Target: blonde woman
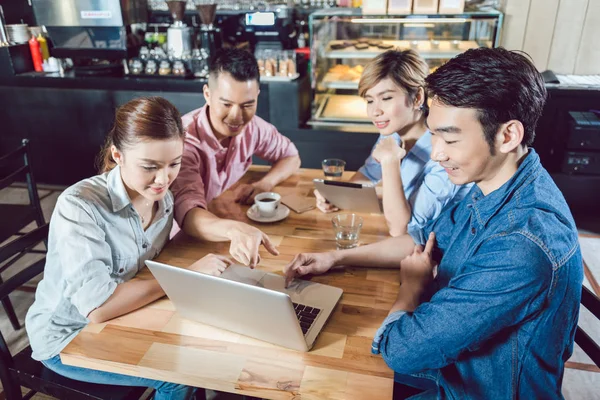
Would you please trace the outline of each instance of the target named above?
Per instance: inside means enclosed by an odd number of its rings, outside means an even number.
[[[400,51],[390,50],[379,55],[366,65],[359,83],[359,93],[366,101],[368,116],[379,131],[380,135],[365,163],[351,179],[352,182],[371,184],[382,184],[384,213],[391,236],[397,236],[409,232],[415,239],[420,238],[420,230],[429,221],[437,217],[448,203],[461,199],[468,189],[451,183],[443,167],[430,159],[432,137],[426,126],[427,104],[424,90],[425,80],[429,69],[425,61],[413,50]],[[324,212],[338,211],[335,207],[326,201],[319,193],[315,192],[318,208]]]

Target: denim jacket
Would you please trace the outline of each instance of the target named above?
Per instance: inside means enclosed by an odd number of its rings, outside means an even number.
[[[438,398],[461,399],[562,399],[561,387],[565,363],[572,354],[574,335],[577,324],[583,276],[583,267],[576,227],[564,198],[545,169],[541,166],[538,155],[531,148],[514,176],[500,188],[485,197],[476,185],[463,202],[447,209],[424,229],[424,238],[434,230],[441,259],[433,286],[433,295],[411,313],[397,312],[388,318],[373,342],[373,353],[380,352],[387,363],[398,374],[434,377],[440,387]]]

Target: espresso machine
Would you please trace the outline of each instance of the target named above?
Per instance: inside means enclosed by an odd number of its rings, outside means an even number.
[[[187,1],[175,0],[167,0],[167,5],[173,21],[167,31],[167,42],[168,56],[179,59],[186,53],[190,54],[192,49],[192,29],[183,22],[184,18]]]
[[[74,65],[75,74],[79,76],[95,76],[122,75],[125,71],[127,54],[136,52],[141,44],[143,37],[138,37],[136,28],[147,22],[148,14],[147,0],[31,0],[33,9],[37,23],[45,26],[54,46],[50,51],[52,56],[59,58],[72,58]]]
[[[222,42],[221,31],[214,26],[217,8],[217,4],[215,0],[196,0],[195,2],[196,8],[200,18],[201,23],[198,40],[198,47],[205,50],[207,54],[212,55],[222,46]]]

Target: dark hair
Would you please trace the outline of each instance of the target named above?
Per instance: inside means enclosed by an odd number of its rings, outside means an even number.
[[[107,137],[103,148],[97,159],[97,163],[100,173],[112,170],[116,165],[111,153],[112,144],[120,151],[133,146],[138,142],[145,139],[158,140],[184,139],[185,135],[179,111],[166,99],[159,97],[148,97],[131,100],[117,109],[114,124]]]
[[[423,58],[415,51],[411,49],[402,51],[398,49],[393,49],[380,54],[372,60],[365,66],[359,82],[359,95],[364,98],[367,91],[384,79],[389,78],[399,87],[403,89],[407,94],[408,99],[411,105],[414,104],[417,94],[420,88],[425,86],[425,79],[429,71],[429,67]],[[425,98],[423,102],[423,109],[425,117],[427,114],[427,99]]]
[[[259,67],[256,59],[251,53],[245,50],[234,48],[220,48],[211,58],[209,62],[209,75],[215,78],[221,73],[225,72],[230,74],[236,81],[243,82],[254,80],[258,82],[260,81]]]
[[[511,51],[501,48],[478,48],[469,50],[453,58],[426,78],[427,89],[430,97],[446,105],[456,107],[477,109],[479,121],[483,128],[485,138],[490,147],[491,155],[495,154],[495,138],[500,125],[511,120],[518,120],[524,125],[523,145],[530,146],[534,139],[537,122],[543,110],[547,95],[543,79],[526,53]]]

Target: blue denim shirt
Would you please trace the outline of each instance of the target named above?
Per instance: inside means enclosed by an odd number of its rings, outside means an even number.
[[[411,219],[408,225],[408,233],[416,240],[421,236],[423,227],[430,221],[438,217],[445,206],[462,200],[470,189],[472,185],[457,186],[452,183],[443,167],[429,158],[432,148],[431,133],[426,131],[401,161],[401,175],[405,196],[411,208]],[[373,184],[377,184],[382,178],[382,166],[370,155],[363,166],[358,171],[370,180]],[[400,145],[402,137],[395,133],[390,136]],[[381,141],[387,137],[381,134],[373,148]]]
[[[576,227],[564,198],[545,169],[541,166],[538,155],[531,149],[514,176],[500,188],[485,197],[476,185],[464,201],[446,210],[423,230],[424,237],[434,230],[441,259],[433,286],[433,295],[412,313],[400,312],[390,315],[373,343],[373,352],[380,352],[389,366],[399,374],[426,374],[437,378],[440,389],[439,398],[466,399],[562,399],[561,386],[565,363],[572,353],[580,303],[583,269]]]

